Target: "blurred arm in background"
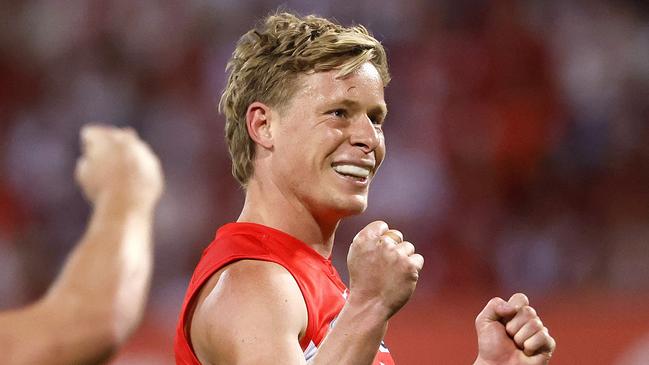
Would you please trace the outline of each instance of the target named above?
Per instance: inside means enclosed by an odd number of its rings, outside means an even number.
[[[154,209],[163,189],[163,178],[159,161],[147,145],[139,139],[134,131],[100,126],[88,126],[83,128],[81,135],[83,155],[77,163],[76,178],[94,209],[85,233],[64,264],[62,271],[45,296],[27,307],[0,313],[0,350],[4,364],[91,364],[105,361],[124,343],[139,324],[147,298],[152,269],[152,229]],[[63,209],[59,214],[67,214]]]

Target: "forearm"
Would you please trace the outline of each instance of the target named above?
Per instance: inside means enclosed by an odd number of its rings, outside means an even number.
[[[108,359],[128,337],[140,321],[146,300],[152,269],[152,223],[154,206],[162,192],[164,181],[158,159],[148,146],[139,139],[134,131],[97,126],[86,126],[81,133],[83,155],[77,163],[75,175],[87,198],[93,203],[94,209],[86,231],[66,261],[59,276],[45,296],[30,306],[13,311],[0,313],[0,351],[4,364],[96,364]]]
[[[377,353],[380,344],[386,332],[388,324],[386,312],[379,304],[371,301],[365,301],[357,302],[350,296],[349,300],[337,318],[335,326],[320,345],[316,356],[310,361],[308,365],[343,364],[352,364],[367,365],[371,364]]]
[[[111,341],[110,331],[106,323],[99,321],[95,321],[91,324],[81,323],[82,319],[76,317],[71,310],[62,311],[51,305],[51,301],[41,300],[29,306],[16,310],[0,313],[0,348],[2,352],[2,363],[9,365],[38,364],[64,365],[69,364],[99,364],[109,359],[116,349],[116,344]]]
[[[68,259],[60,275],[44,300],[61,311],[71,312],[80,327],[87,326],[96,327],[98,331],[107,331],[110,343],[118,345],[126,339],[138,324],[145,304],[152,270],[152,232],[153,206],[124,204],[122,200],[107,195],[96,202],[88,227],[81,240]]]

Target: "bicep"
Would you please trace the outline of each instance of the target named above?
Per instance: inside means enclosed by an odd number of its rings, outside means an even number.
[[[244,260],[230,265],[210,280],[199,297],[192,319],[190,333],[193,346],[197,356],[204,364],[305,364],[304,356],[299,343],[300,336],[305,330],[307,321],[306,306],[298,286],[293,277],[282,267],[273,263],[260,261]]]

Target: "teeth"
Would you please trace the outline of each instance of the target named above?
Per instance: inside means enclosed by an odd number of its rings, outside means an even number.
[[[341,174],[361,178],[365,178],[369,176],[370,172],[370,168],[361,167],[353,165],[343,165],[337,165],[332,168],[337,172]]]

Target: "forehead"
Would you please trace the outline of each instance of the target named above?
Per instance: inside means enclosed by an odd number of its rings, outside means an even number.
[[[299,76],[298,81],[300,89],[296,95],[306,97],[315,102],[325,102],[338,99],[351,99],[359,102],[379,105],[385,107],[383,81],[376,67],[369,62],[365,62],[356,70],[350,74],[344,77],[339,77],[339,70],[332,70],[324,72],[320,72],[310,73]]]

